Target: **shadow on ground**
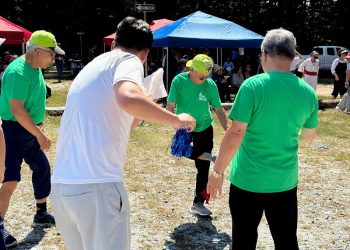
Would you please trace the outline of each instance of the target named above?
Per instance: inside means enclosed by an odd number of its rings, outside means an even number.
[[[226,233],[221,232],[217,231],[216,227],[212,223],[212,217],[197,217],[197,223],[188,223],[182,224],[175,228],[171,235],[171,239],[174,241],[166,241],[164,245],[165,245],[165,249],[174,250],[202,250],[206,249],[215,250],[221,250],[230,245],[231,241],[230,236]]]
[[[11,248],[14,249],[30,249],[38,245],[45,235],[46,233],[47,232],[43,229],[45,228],[34,228],[18,245],[16,248]]]

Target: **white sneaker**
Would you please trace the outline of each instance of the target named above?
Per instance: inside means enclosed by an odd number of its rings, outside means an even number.
[[[208,216],[212,214],[212,212],[201,203],[194,203],[192,207],[191,206],[191,210],[190,212],[195,215],[206,216]]]

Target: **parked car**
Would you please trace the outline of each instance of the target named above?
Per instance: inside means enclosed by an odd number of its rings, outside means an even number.
[[[333,62],[338,56],[338,51],[345,47],[339,46],[314,46],[310,52],[316,50],[319,54],[320,70],[326,70],[330,71]],[[309,58],[310,55],[309,54],[307,55],[303,55],[303,59],[305,60],[305,59]]]

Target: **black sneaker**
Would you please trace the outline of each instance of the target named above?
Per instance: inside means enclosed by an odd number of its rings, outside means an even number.
[[[18,243],[17,242],[16,238],[13,236],[4,228],[3,231],[3,236],[6,248],[9,248],[17,246]]]
[[[53,216],[46,212],[43,216],[38,216],[40,215],[35,214],[32,225],[32,227],[48,227],[55,226],[55,218]]]

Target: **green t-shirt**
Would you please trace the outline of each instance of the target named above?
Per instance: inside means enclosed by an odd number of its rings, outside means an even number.
[[[10,107],[10,101],[13,99],[19,100],[24,102],[24,107],[31,117],[34,123],[37,124],[41,123],[44,119],[46,102],[46,87],[41,69],[35,69],[25,62],[23,58],[19,57],[10,64],[6,69],[3,76],[2,81],[0,103],[0,115],[3,120],[8,120],[17,121],[13,114]]]
[[[197,84],[193,82],[189,77],[189,72],[185,72],[179,74],[175,76],[172,82],[168,98],[168,102],[172,102],[176,104],[176,114],[187,113],[193,116],[196,121],[196,126],[193,132],[200,132],[206,129],[213,124],[213,119],[210,110],[210,105],[215,109],[221,108],[221,103],[217,87],[214,81],[210,78],[206,79],[202,84]]]
[[[316,128],[318,124],[318,100],[315,91],[304,81],[289,72],[269,72],[252,77],[246,80],[241,86],[229,115],[230,119],[248,124],[245,135],[240,147],[232,160],[232,165],[230,175],[230,182],[240,188],[252,192],[280,192],[289,190],[297,186],[298,180],[298,134],[301,128]]]

